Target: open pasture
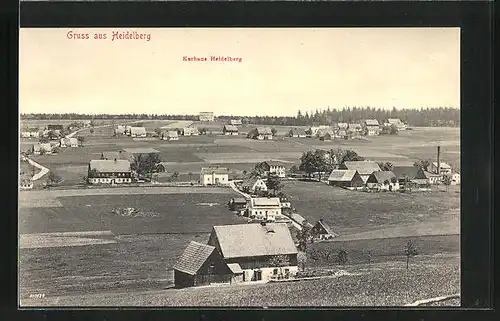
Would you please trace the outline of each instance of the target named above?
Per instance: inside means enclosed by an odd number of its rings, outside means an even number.
[[[285,181],[283,191],[287,194],[298,213],[308,220],[313,223],[322,218],[329,223],[333,230],[340,234],[349,234],[370,231],[377,228],[390,227],[399,227],[412,224],[453,222],[458,224],[460,204],[460,194],[456,186],[450,188],[449,192],[424,192],[402,193],[395,192],[379,193],[371,193],[351,191],[317,182]],[[439,229],[441,225],[437,225],[435,234],[440,234]]]

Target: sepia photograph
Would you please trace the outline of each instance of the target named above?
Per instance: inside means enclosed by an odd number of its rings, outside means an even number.
[[[18,300],[20,308],[59,307],[460,307],[460,262],[460,28],[20,28],[19,33],[19,93]]]

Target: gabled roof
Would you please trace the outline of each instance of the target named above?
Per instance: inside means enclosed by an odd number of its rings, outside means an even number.
[[[386,180],[390,182],[392,178],[396,178],[395,174],[391,171],[376,171],[375,173],[374,171],[368,179],[367,182],[374,183],[382,183],[386,181]]]
[[[326,128],[319,128],[317,132],[317,135],[320,137],[326,136],[328,133],[328,135],[332,135],[334,134],[334,130],[332,128],[328,127]]]
[[[337,122],[337,127],[340,128],[347,129],[349,124],[347,123],[343,123],[339,122],[338,124]]]
[[[398,118],[389,118],[388,121],[389,124],[400,124],[403,122]]]
[[[238,128],[236,126],[232,125],[224,125],[224,130],[230,132],[238,132]]]
[[[279,198],[267,198],[263,197],[265,198],[252,198],[251,201],[252,205],[255,206],[270,206],[281,207],[281,204]]]
[[[242,186],[246,187],[253,188],[253,187],[259,180],[263,182],[265,185],[265,181],[264,180],[260,178],[251,177],[246,179],[245,179],[242,184]]]
[[[378,120],[374,119],[367,119],[364,121],[367,126],[379,126],[379,124]]]
[[[227,264],[227,265],[233,274],[239,274],[243,273],[243,271],[238,263],[229,263],[231,264]]]
[[[257,129],[257,133],[260,135],[272,135],[272,131],[270,127],[258,127]]]
[[[222,255],[225,259],[232,258],[266,256],[277,255],[296,254],[297,250],[290,233],[288,226],[284,223],[268,223],[264,226],[258,223],[252,223],[250,224],[227,225],[221,226],[214,226],[212,232],[217,239]]]
[[[130,170],[130,162],[127,160],[90,160],[90,170],[95,169],[99,172],[107,173],[122,172],[129,172]]]
[[[443,169],[451,169],[451,166],[448,164],[444,162],[440,162],[440,168]],[[433,162],[433,164],[432,162],[433,166],[437,168],[437,162]]]
[[[122,150],[124,151],[131,154],[150,154],[161,153],[157,150],[152,148],[127,148]]]
[[[379,166],[376,162],[370,161],[347,161],[342,164],[342,168],[346,167],[344,168],[351,170],[357,170],[360,175],[369,175],[376,171],[380,171],[381,170]]]
[[[392,171],[398,179],[400,179],[404,178],[404,176],[408,177],[411,181],[411,179],[420,178],[424,178],[425,176],[420,168],[415,166],[393,166]]]
[[[333,231],[328,224],[324,221],[320,219],[317,223],[316,225],[318,225],[322,227],[326,232],[328,234],[334,236],[338,236],[338,234],[334,232]]]
[[[104,151],[106,152],[102,152],[101,157],[108,160],[120,159],[120,153],[117,151]]]
[[[356,173],[356,170],[333,170],[330,175],[327,181],[343,182],[347,182],[352,181]]]
[[[303,128],[291,128],[291,130],[294,135],[298,135],[301,136],[299,135],[305,136],[306,134],[306,130]]]
[[[130,129],[130,133],[133,134],[141,134],[139,135],[145,134],[147,133],[145,128],[143,127],[131,127]]]
[[[201,170],[201,174],[204,175],[211,175],[212,173],[217,174],[229,174],[229,170],[228,168],[218,167],[208,167],[206,168],[202,168]]]
[[[361,129],[362,125],[361,127],[361,124],[357,123],[349,123],[348,126],[349,129]]]
[[[182,255],[173,267],[174,269],[191,275],[195,275],[214,251],[215,247],[210,245],[199,243],[192,240],[184,251]]]
[[[296,222],[301,225],[303,225],[306,220],[305,218],[304,218],[300,215],[296,213],[292,213],[290,216],[290,218]]]

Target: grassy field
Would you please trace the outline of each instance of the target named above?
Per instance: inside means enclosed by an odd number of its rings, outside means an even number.
[[[411,303],[421,299],[460,293],[460,272],[458,268],[459,258],[453,255],[419,256],[414,259],[408,271],[401,262],[390,262],[367,265],[344,266],[340,268],[354,275],[350,275],[289,283],[271,284],[240,285],[215,288],[194,288],[188,289],[125,293],[47,297],[41,300],[25,299],[22,305],[47,306],[53,305],[64,306],[242,306],[271,307],[276,306],[287,307],[310,306],[399,306]],[[340,270],[338,266],[333,270]]]

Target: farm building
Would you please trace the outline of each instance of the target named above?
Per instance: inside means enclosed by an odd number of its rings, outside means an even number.
[[[239,119],[231,119],[230,121],[230,125],[237,126],[238,126],[242,125],[242,121]]]
[[[246,209],[247,204],[247,200],[244,198],[234,198],[230,200],[229,204],[229,208],[233,211],[240,211]]]
[[[257,127],[259,128],[255,128],[249,132],[248,137],[248,138],[260,140],[272,140],[273,138],[273,136],[272,131],[270,127]]]
[[[341,122],[337,123],[337,128],[339,129],[343,129],[347,130],[349,126],[349,124],[348,123],[344,123]]]
[[[322,240],[326,240],[334,238],[338,236],[338,234],[334,232],[333,231],[327,223],[322,219],[320,219],[311,229],[311,233],[314,237],[319,239]]]
[[[121,125],[118,125],[115,129],[115,134],[118,135],[124,135],[125,133],[125,126]]]
[[[398,180],[395,175],[392,171],[376,171],[371,174],[368,179],[366,183],[367,187],[371,189],[378,190],[384,190],[395,191],[399,190],[399,184]]]
[[[452,173],[452,169],[450,165],[444,162],[440,162],[440,174],[443,175],[451,175]],[[429,167],[429,171],[432,173],[438,173],[438,167],[437,162],[432,162]]]
[[[172,141],[173,140],[178,140],[179,138],[178,132],[174,130],[168,130],[170,131],[162,132],[162,134],[161,139],[164,140]]]
[[[130,162],[127,160],[91,160],[89,164],[88,171],[88,182],[94,184],[104,183],[105,184],[113,184],[128,183],[132,182],[132,175],[130,166]]]
[[[128,160],[132,163],[140,156],[141,157],[146,157],[149,155],[158,155],[159,158],[160,153],[158,150],[151,148],[126,148],[121,151],[122,157],[120,158]]]
[[[185,136],[198,136],[199,134],[198,128],[196,127],[186,127],[181,130],[182,135]]]
[[[291,213],[290,216],[291,219],[297,223],[302,226],[306,225],[311,228],[314,226],[311,223],[307,222],[307,220],[300,215],[296,213]]]
[[[281,216],[281,204],[279,198],[252,198],[248,200],[247,212],[248,210],[248,217],[253,218],[259,220],[271,221],[275,221],[277,216]]]
[[[241,186],[241,189],[246,192],[255,193],[258,191],[268,191],[267,186],[264,180],[260,178],[249,178],[244,180]]]
[[[333,131],[319,130],[318,133],[319,140],[324,141],[328,141],[332,140],[333,136],[334,136]]]
[[[270,175],[276,175],[281,178],[287,177],[286,176],[286,172],[285,165],[282,163],[278,161],[274,161],[270,160],[272,161],[267,161],[263,162],[264,165],[269,176]]]
[[[224,125],[223,130],[223,134],[226,135],[238,135],[238,128],[234,125]]]
[[[349,123],[348,126],[348,132],[351,134],[349,135],[355,136],[353,137],[359,136],[362,134],[363,128],[362,130],[362,125],[357,123]]]
[[[362,178],[356,170],[333,170],[328,178],[329,185],[342,187],[349,188],[356,188],[361,187],[365,184]]]
[[[24,138],[39,138],[40,134],[38,128],[26,128],[21,130],[21,137]]]
[[[52,131],[50,130],[55,131],[56,131],[56,130],[60,132],[64,130],[64,128],[62,124],[51,124],[47,125],[47,130]]]
[[[32,178],[28,175],[24,174],[25,175],[20,175],[20,177],[19,186],[20,190],[24,190],[33,189],[33,182]]]
[[[363,123],[363,125],[366,135],[371,136],[375,136],[380,134],[380,125],[377,119],[366,119]]]
[[[179,259],[174,266],[174,282],[176,288],[182,288],[194,286],[209,285],[216,283],[231,283],[232,279],[235,275],[228,266],[217,249],[213,246],[191,241]]]
[[[342,128],[339,128],[335,133],[335,138],[342,139],[349,139],[349,133],[346,129]]]
[[[429,182],[425,175],[423,170],[419,167],[415,166],[393,166],[392,171],[395,175],[398,180],[400,187],[405,187],[406,185],[406,180],[413,181],[411,180],[425,180],[427,184]],[[419,182],[423,184],[425,182],[423,181]]]
[[[200,175],[200,182],[203,186],[216,185],[224,185],[229,183],[229,172],[228,168],[216,167],[209,167],[207,168],[202,168]]]
[[[215,117],[213,112],[200,112],[199,115],[199,121],[206,122],[210,122],[214,121]]]
[[[433,185],[437,184],[441,181],[440,176],[440,175],[426,171],[424,171],[425,178],[428,180],[429,184]]]
[[[302,138],[308,137],[305,129],[301,128],[291,128],[289,132],[289,137]]]
[[[33,145],[33,154],[38,155],[45,153],[50,154],[48,153],[52,153],[52,145],[49,143],[40,143]]]
[[[72,138],[62,138],[60,141],[60,147],[78,147],[78,141],[76,138],[70,137]]]
[[[407,126],[406,124],[402,122],[399,118],[391,118],[387,120],[387,123],[389,127],[393,125],[394,125],[397,127],[398,131],[402,131],[406,130]]]
[[[104,151],[106,152],[102,152],[101,155],[100,159],[103,160],[110,160],[121,159],[121,156],[122,152],[120,151]]]
[[[460,174],[458,173],[453,173],[451,177],[451,185],[460,185]]]
[[[356,170],[359,174],[363,180],[365,184],[371,174],[376,171],[380,171],[381,170],[379,166],[376,162],[368,161],[347,161],[345,162],[339,166],[339,169],[350,170]]]
[[[330,126],[325,125],[321,125],[319,126],[313,126],[309,127],[306,131],[306,135],[309,137],[319,137],[319,131],[322,130],[326,130],[330,129]]]
[[[273,279],[293,278],[296,274],[298,270],[297,263],[297,256],[298,252],[291,235],[287,224],[281,223],[263,223],[214,226],[208,242],[208,244],[215,247],[221,254],[226,264],[233,266],[233,269],[239,273],[241,271],[241,282],[265,281],[269,281]]]
[[[145,128],[143,127],[131,127],[130,130],[130,136],[133,137],[145,137],[147,136],[147,132]]]

